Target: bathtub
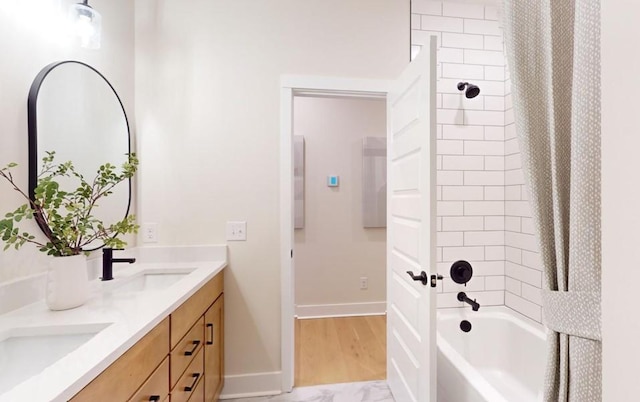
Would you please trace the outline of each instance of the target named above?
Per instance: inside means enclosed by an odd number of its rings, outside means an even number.
[[[437,344],[438,348],[437,362],[438,402],[528,402],[541,401],[546,362],[545,332],[540,324],[521,315],[506,307],[482,307],[476,313],[469,308],[439,309],[438,314]],[[470,332],[466,333],[460,330],[460,320],[469,320],[473,326]]]

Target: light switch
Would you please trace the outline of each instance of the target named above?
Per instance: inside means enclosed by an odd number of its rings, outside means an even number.
[[[226,229],[226,237],[227,241],[246,241],[247,237],[246,232],[246,221],[228,221]]]
[[[331,176],[327,176],[327,186],[330,187],[338,187],[339,185],[339,176],[335,175]]]

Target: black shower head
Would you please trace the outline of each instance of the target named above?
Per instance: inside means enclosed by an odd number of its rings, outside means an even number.
[[[480,89],[477,85],[471,84],[467,82],[459,82],[457,85],[458,90],[461,91],[465,90],[465,86],[466,87],[465,96],[470,99],[474,98],[480,93]]]

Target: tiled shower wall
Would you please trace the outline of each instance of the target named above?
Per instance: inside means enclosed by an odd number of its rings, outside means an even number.
[[[540,321],[539,284],[529,276],[535,258],[535,245],[523,185],[511,108],[510,84],[506,76],[502,34],[496,7],[448,2],[412,0],[412,45],[427,45],[430,35],[436,35],[438,42],[437,131],[438,141],[437,179],[438,215],[438,271],[445,276],[438,295],[438,307],[450,307],[461,306],[456,297],[458,291],[463,290],[482,305],[506,305]],[[454,283],[449,277],[449,268],[458,258],[467,260],[474,266],[474,277],[466,287]],[[469,81],[481,87],[481,94],[473,99],[467,99],[455,87],[459,81]]]

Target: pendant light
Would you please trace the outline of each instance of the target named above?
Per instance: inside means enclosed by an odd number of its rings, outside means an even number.
[[[78,37],[80,44],[83,48],[94,49],[99,49],[101,40],[101,15],[90,6],[88,4],[88,0],[83,0],[83,2],[71,5],[69,11],[69,17],[71,24],[73,34]]]

